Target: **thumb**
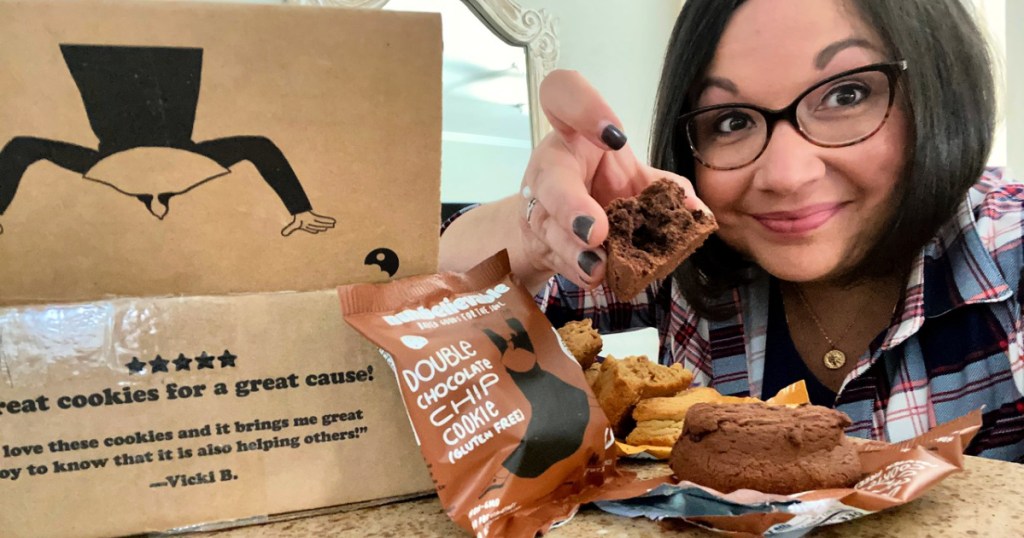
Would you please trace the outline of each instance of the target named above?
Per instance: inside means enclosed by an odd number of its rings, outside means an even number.
[[[297,217],[293,217],[293,221],[286,226],[281,232],[282,236],[288,237],[293,233],[301,228],[301,223]]]

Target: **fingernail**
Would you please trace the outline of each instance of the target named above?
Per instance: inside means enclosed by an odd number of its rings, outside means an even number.
[[[578,257],[578,264],[583,271],[589,276],[591,276],[594,268],[601,262],[601,259],[595,252],[587,250],[580,253]]]
[[[589,239],[592,227],[595,221],[593,217],[585,215],[581,215],[576,217],[573,221],[572,226],[573,231],[577,237],[578,237],[585,243],[589,244]]]
[[[619,128],[612,124],[609,124],[603,131],[601,137],[602,141],[612,149],[617,150],[621,149],[626,143],[627,139],[624,133]]]

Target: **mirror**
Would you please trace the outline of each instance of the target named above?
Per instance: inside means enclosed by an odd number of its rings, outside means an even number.
[[[525,9],[512,0],[287,0],[288,3],[441,13],[444,45],[443,71],[442,158],[441,196],[444,218],[467,204],[494,201],[517,190],[532,147],[551,129],[538,105],[538,88],[542,78],[556,66],[558,51],[556,33],[552,19],[546,11]]]

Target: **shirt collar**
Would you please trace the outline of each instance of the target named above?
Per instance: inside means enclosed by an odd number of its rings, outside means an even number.
[[[925,319],[937,317],[966,305],[1004,301],[1012,295],[1012,291],[980,237],[972,201],[973,191],[960,205],[956,217],[943,227],[934,239],[925,246],[913,265],[904,294],[903,307],[898,321],[889,330],[882,348],[889,349],[899,345],[915,334],[923,324]]]

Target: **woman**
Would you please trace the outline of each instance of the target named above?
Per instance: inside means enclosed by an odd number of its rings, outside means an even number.
[[[984,426],[967,452],[1010,461],[1024,462],[1024,366],[1019,290],[1024,249],[1021,244],[1023,186],[984,168],[994,123],[994,94],[986,43],[959,0],[687,0],[672,34],[659,92],[653,139],[653,167],[640,163],[630,152],[612,111],[577,74],[556,71],[541,86],[542,105],[555,130],[534,151],[519,194],[459,215],[442,236],[441,269],[464,269],[500,248],[508,248],[516,273],[535,291],[554,324],[588,315],[604,333],[648,325],[660,330],[662,363],[681,362],[696,373],[696,382],[729,394],[767,396],[795,380],[806,379],[814,403],[835,407],[852,417],[851,435],[896,442],[984,406]],[[612,297],[602,286],[608,225],[602,207],[616,197],[632,195],[658,177],[672,177],[718,218],[719,232],[669,278],[634,298]]]

